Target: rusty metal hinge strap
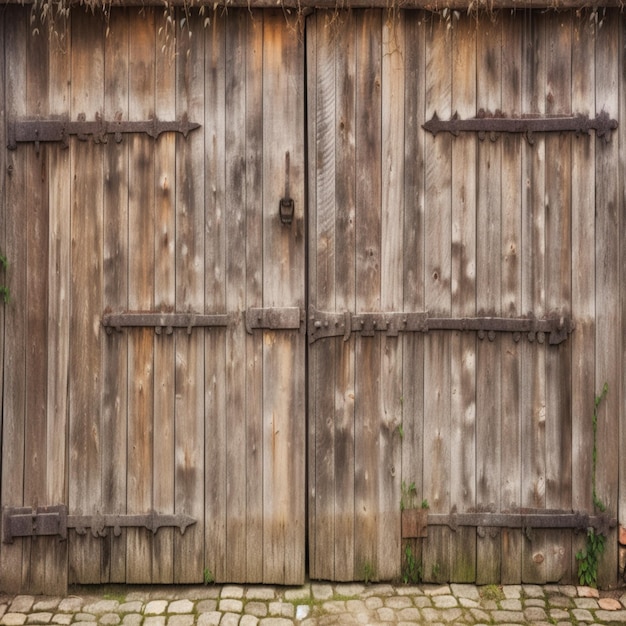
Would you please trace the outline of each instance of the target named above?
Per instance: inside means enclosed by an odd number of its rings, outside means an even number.
[[[106,120],[98,113],[94,121],[87,121],[85,114],[80,114],[75,122],[68,119],[44,120],[18,120],[10,121],[7,126],[7,148],[16,149],[18,143],[35,143],[37,148],[41,142],[60,142],[67,148],[70,136],[75,136],[78,140],[85,141],[92,139],[96,143],[107,143],[109,134],[113,136],[116,142],[121,143],[123,134],[136,133],[146,134],[155,139],[164,132],[175,132],[180,133],[185,137],[192,131],[200,127],[199,123],[189,122],[185,115],[182,120],[174,121],[162,121],[156,118],[143,121],[123,121],[119,113],[114,120]]]
[[[74,515],[68,515],[66,505],[55,505],[44,507],[5,507],[2,517],[3,533],[3,543],[12,543],[14,538],[19,537],[48,536],[57,536],[62,539],[67,539],[67,529],[72,528],[79,534],[86,534],[89,528],[93,537],[103,537],[107,535],[109,528],[113,529],[114,535],[119,537],[122,528],[135,527],[144,527],[155,534],[161,527],[177,527],[183,535],[187,527],[196,523],[195,519],[183,514],[159,514],[153,511],[146,514]]]
[[[458,318],[448,317],[432,317],[426,312],[370,312],[355,314],[348,312],[325,312],[309,307],[308,334],[310,343],[322,338],[342,336],[347,341],[352,333],[358,333],[362,336],[372,336],[378,331],[390,336],[396,336],[400,333],[413,332],[426,332],[438,330],[476,331],[480,339],[487,338],[493,342],[496,333],[502,332],[513,333],[514,341],[519,341],[522,334],[526,335],[529,341],[543,343],[547,334],[549,344],[559,344],[565,340],[575,327],[574,321],[567,317],[557,316],[540,319],[529,317],[512,318],[483,316]]]
[[[123,313],[105,313],[102,318],[102,324],[109,335],[114,329],[120,332],[122,328],[135,327],[143,328],[148,327],[154,327],[156,333],[161,334],[164,329],[167,334],[171,334],[174,328],[184,328],[190,335],[192,328],[200,327],[227,327],[233,318],[233,314],[213,314],[179,313],[135,312],[125,312]]]
[[[257,308],[252,307],[247,310],[245,316],[245,325],[248,333],[252,334],[254,329],[277,330],[298,330],[303,331],[305,326],[305,314],[304,310],[298,307],[279,307]]]
[[[456,113],[448,120],[441,120],[435,112],[433,117],[423,125],[424,129],[435,136],[441,132],[447,132],[455,136],[462,132],[476,132],[482,141],[488,135],[493,142],[499,133],[509,133],[524,134],[529,143],[534,143],[533,137],[534,133],[559,132],[573,132],[578,136],[582,134],[589,134],[591,130],[595,130],[596,136],[603,139],[607,142],[611,140],[611,132],[617,128],[618,124],[617,120],[611,118],[605,110],[591,118],[585,114],[557,116],[538,116],[506,117],[499,111],[493,114],[481,110],[476,118],[460,119]]]

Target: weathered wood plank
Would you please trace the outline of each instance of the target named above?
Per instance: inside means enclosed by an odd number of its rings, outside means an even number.
[[[546,228],[546,310],[569,314],[571,293],[571,149],[573,140],[570,134],[547,136],[545,140],[546,158],[546,197],[545,202]],[[571,342],[546,350],[546,507],[571,510],[572,473],[571,420],[570,390],[571,380]],[[571,14],[545,16],[549,32],[550,50],[547,68],[546,114],[552,115],[571,113],[572,37]],[[549,544],[545,554],[544,567],[548,581],[571,579],[571,533],[554,531],[549,534]]]
[[[24,446],[26,410],[26,388],[24,375],[26,354],[26,243],[24,235],[26,228],[26,213],[22,210],[26,203],[26,153],[7,153],[6,166],[10,175],[6,177],[5,206],[5,247],[3,252],[11,264],[11,270],[4,273],[11,296],[10,302],[4,305],[5,317],[5,336],[12,338],[5,346],[3,389],[12,391],[3,395],[2,477],[2,506],[24,506]],[[26,68],[21,60],[25,59],[27,54],[28,20],[23,10],[17,7],[9,7],[5,15],[5,108],[8,119],[26,114]],[[3,544],[0,550],[0,572],[2,588],[9,592],[19,592],[22,588],[22,551],[24,540],[19,540],[11,544]]]
[[[48,151],[45,147],[39,151],[32,145],[26,149],[26,188],[28,192],[26,228],[23,234],[26,240],[26,298],[22,304],[26,310],[26,361],[25,365],[26,397],[24,495],[25,504],[46,504],[47,492],[47,372],[48,341],[47,330],[48,286],[48,232],[49,210],[48,181]],[[26,66],[26,98],[28,115],[49,115],[48,97],[49,70],[48,65],[48,39],[44,37],[30,39],[27,49]],[[42,593],[45,589],[45,569],[47,549],[51,541],[24,540],[23,577],[25,587],[36,593]]]
[[[603,183],[596,185],[596,227],[595,234],[596,262],[596,352],[595,393],[599,393],[604,384],[608,383],[609,393],[599,409],[597,451],[597,495],[611,513],[617,514],[619,451],[620,380],[622,375],[622,356],[615,334],[620,327],[620,304],[617,295],[620,289],[620,269],[619,238],[621,225],[619,179],[617,168],[619,163],[619,146],[617,141],[606,142],[596,139],[596,180]],[[596,111],[618,111],[619,75],[617,64],[619,37],[618,25],[621,18],[618,13],[609,12],[602,25],[601,36],[597,36],[595,64],[596,82]],[[607,535],[606,548],[598,568],[598,586],[605,587],[617,584],[617,553],[616,530]]]
[[[131,514],[143,514],[152,509],[154,416],[154,329],[133,329],[128,338],[128,440],[127,479],[127,512]],[[133,183],[129,188],[128,207],[128,303],[131,310],[153,310],[155,282],[154,268],[155,228],[154,140],[144,135],[134,135],[129,140],[129,167],[132,171]],[[129,90],[128,113],[130,119],[149,119],[154,116],[155,98],[155,9],[144,10],[141,19],[133,20],[133,29],[129,44],[129,61],[128,70]],[[151,582],[152,556],[151,536],[142,529],[127,529],[127,583]]]
[[[404,310],[424,310],[424,302],[424,186],[425,134],[420,131],[425,119],[425,40],[426,25],[420,14],[410,14],[406,16],[405,33],[406,48],[405,79],[405,148],[406,162],[404,184],[405,206],[403,272],[404,278]],[[424,407],[423,400],[424,378],[424,339],[418,334],[408,334],[403,338],[402,467],[402,489],[415,485],[416,507],[424,498],[422,465],[424,450]],[[403,546],[403,559],[407,550],[420,564],[422,560],[422,540],[407,540]],[[407,563],[403,561],[403,576],[412,574],[407,569]]]
[[[336,42],[340,32],[328,24],[326,15],[320,14],[316,18],[315,37],[315,57],[309,56],[314,70],[311,76],[310,99],[311,139],[314,150],[311,156],[315,168],[313,197],[315,201],[311,215],[309,274],[308,280],[312,290],[312,306],[334,311],[336,299],[336,266],[335,256],[337,247],[336,220],[336,192],[335,188],[336,168]],[[335,578],[336,559],[334,554],[335,536],[335,482],[337,474],[335,444],[335,394],[328,391],[335,388],[337,372],[337,343],[334,338],[310,347],[310,371],[313,406],[311,417],[313,449],[314,485],[313,517],[311,527],[313,535],[311,562],[311,575],[315,578],[331,580]]]
[[[325,27],[335,31],[334,43],[336,64],[335,77],[335,120],[339,130],[335,143],[335,227],[336,240],[334,249],[335,265],[335,310],[348,310],[355,307],[356,299],[355,257],[356,251],[355,213],[356,199],[356,141],[355,137],[356,93],[356,37],[354,15],[346,15],[341,24],[341,29],[334,29],[331,15],[327,15]],[[334,505],[335,509],[334,566],[335,579],[348,581],[355,579],[355,537],[354,514],[355,492],[354,486],[355,464],[355,358],[353,342],[343,342],[335,341],[336,372],[335,383],[335,482]]]
[[[425,160],[425,238],[424,267],[425,309],[434,314],[449,315],[451,310],[451,234],[452,169],[451,165],[452,145],[450,137],[437,136],[425,139],[425,148],[428,156]],[[433,513],[449,513],[452,505],[449,486],[451,478],[451,453],[449,436],[451,424],[450,385],[450,335],[441,334],[426,336],[424,343],[424,497],[428,502]],[[427,120],[436,112],[444,118],[452,114],[452,36],[443,21],[433,20],[426,29],[426,92],[425,111]],[[438,528],[431,531],[423,550],[424,580],[435,582],[448,579],[450,572],[450,529]]]
[[[101,436],[101,399],[102,361],[101,357],[102,337],[100,318],[102,310],[103,260],[103,164],[101,147],[92,142],[74,142],[71,146],[72,178],[71,232],[72,246],[71,256],[72,278],[71,288],[70,387],[70,434],[69,509],[72,514],[92,514],[99,510],[101,505],[102,458],[100,452]],[[71,79],[70,117],[75,120],[81,112],[90,118],[103,108],[104,25],[101,21],[92,19],[89,15],[78,12],[72,16]],[[78,536],[72,531],[69,538],[70,582],[97,583],[101,581],[101,567],[102,547],[100,540],[89,535]]]
[[[545,138],[537,136],[534,146],[524,145],[522,149],[522,180],[528,181],[522,199],[522,311],[531,312],[538,317],[545,314],[545,228],[544,205],[545,183]],[[545,506],[545,478],[546,464],[545,453],[545,351],[534,344],[529,343],[522,346],[522,375],[521,398],[522,432],[522,506],[540,508]],[[546,73],[547,45],[545,22],[537,16],[524,24],[524,45],[522,103],[522,113],[540,115],[545,114]],[[522,565],[522,582],[537,583],[545,582],[545,573],[541,565],[544,559],[546,531],[539,531],[534,534],[532,542],[523,542]]]
[[[104,511],[112,513],[126,513],[127,491],[128,342],[128,333],[113,333],[105,338],[103,358],[102,421],[103,486],[102,505]],[[122,312],[128,308],[128,259],[129,251],[128,216],[129,150],[128,141],[120,144],[110,140],[102,149],[104,153],[105,180],[104,197],[104,268],[103,303],[105,308]],[[103,77],[105,89],[104,114],[106,119],[113,119],[118,114],[128,120],[129,61],[130,15],[123,11],[113,11],[110,17],[111,31],[105,41],[105,72]],[[103,539],[103,561],[104,579],[113,582],[126,582],[126,529],[120,536]]]
[[[521,298],[522,210],[522,136],[503,135],[502,140],[502,227],[501,251],[502,259],[502,315],[515,317],[523,314]],[[521,506],[522,463],[521,416],[520,412],[521,376],[521,345],[507,337],[501,342],[502,380],[501,420],[502,428],[501,458],[502,462],[500,483],[502,508],[511,509]],[[509,116],[519,116],[522,110],[522,31],[515,16],[502,14],[502,39],[506,44],[506,53],[502,57],[502,108]],[[501,579],[503,583],[517,584],[521,582],[521,566],[522,544],[525,539],[521,530],[503,528],[501,538]]]
[[[400,311],[403,306],[403,262],[404,190],[402,184],[404,177],[405,132],[404,123],[404,93],[405,89],[404,56],[406,50],[404,13],[389,13],[382,24],[381,103],[382,130],[381,163],[381,274],[381,289],[380,304],[382,310]],[[400,509],[401,489],[401,466],[402,380],[402,338],[382,337],[381,342],[381,406],[379,446],[380,458],[378,469],[380,486],[378,508],[380,512],[378,523],[378,575],[382,580],[398,579],[401,572],[401,513]]]
[[[205,465],[204,461],[205,383],[204,375],[205,349],[203,333],[189,334],[178,333],[175,339],[176,359],[175,386],[176,391],[175,476],[175,509],[177,513],[189,515],[197,520],[196,524],[185,532],[184,536],[174,534],[174,582],[179,583],[202,582],[204,563],[204,530],[205,510],[204,499]],[[205,204],[204,159],[205,131],[201,128],[185,138],[177,137],[176,230],[176,310],[204,311],[205,269]],[[177,42],[177,70],[176,107],[179,115],[187,114],[190,119],[204,119],[204,38],[178,37]],[[189,27],[201,32],[202,26],[200,18],[194,18]]]
[[[207,148],[207,184],[210,192],[206,197],[205,282],[207,312],[223,312],[226,306],[225,223],[233,206],[227,204],[230,194],[242,192],[227,187],[226,177],[233,166],[226,158],[232,158],[227,152],[226,101],[235,94],[227,93],[227,50],[232,52],[230,18],[214,20],[205,36],[205,47],[208,65],[206,74],[205,99],[205,144]],[[207,566],[217,580],[229,580],[235,551],[228,541],[230,500],[237,473],[236,468],[230,468],[228,404],[226,399],[227,367],[229,384],[231,379],[230,368],[227,364],[224,333],[208,332],[205,339],[206,369],[205,411],[211,426],[211,436],[206,439],[206,458],[213,460],[205,470],[210,473],[206,481],[206,533],[205,538]],[[241,121],[236,121],[238,128],[228,138],[233,141],[241,130]],[[236,100],[227,106],[240,108],[241,104]],[[238,143],[234,149],[242,147]],[[238,561],[235,566],[240,569]]]
[[[476,170],[477,138],[470,135],[456,138],[453,143],[451,157],[452,167],[451,296],[451,312],[453,316],[474,316],[476,304]],[[451,463],[450,487],[451,501],[459,511],[466,511],[476,506],[476,462],[475,453],[476,431],[476,395],[475,376],[476,338],[474,334],[456,333],[450,338],[451,364],[451,431],[450,435]],[[452,108],[462,118],[474,116],[476,111],[476,26],[472,19],[463,19],[456,23],[453,31]],[[450,573],[451,579],[460,582],[474,582],[476,575],[476,529],[462,528],[451,536],[451,558]]]
[[[263,206],[257,190],[262,189],[263,175],[263,52],[263,13],[253,11],[247,22],[248,44],[245,58],[247,79],[246,98],[246,199],[246,300],[248,306],[263,306],[263,283],[262,270],[263,248]],[[246,335],[246,365],[247,461],[248,482],[247,503],[247,568],[249,581],[256,582],[263,581],[263,380],[263,333]]]
[[[502,142],[483,141],[478,147],[477,160],[477,186],[479,190],[476,209],[477,241],[476,311],[478,315],[501,313],[501,252],[502,248],[501,177]],[[497,336],[494,341],[478,341],[476,355],[476,410],[477,506],[494,506],[500,511],[501,501],[500,487],[501,465],[500,450],[502,442],[501,419],[502,369],[501,348],[502,336]],[[477,92],[478,107],[493,111],[501,108],[502,52],[502,22],[495,20],[479,29],[477,37],[477,58],[480,69]],[[492,530],[479,540],[477,546],[477,583],[499,580],[501,573],[501,539],[499,530]]]
[[[263,78],[263,185],[264,243],[263,306],[304,306],[304,114],[303,44],[290,30],[282,12],[264,15]],[[305,494],[304,490],[305,472],[304,336],[297,331],[269,332],[264,332],[263,368],[264,372],[263,396],[264,408],[264,494],[265,500],[263,545],[265,582],[296,584],[304,579]],[[277,214],[277,201],[285,192],[287,175],[289,179],[289,192],[295,203],[295,215],[292,225],[282,225]]]
[[[356,258],[355,278],[356,294],[355,311],[379,310],[381,282],[381,148],[381,75],[382,27],[381,14],[377,11],[366,11],[356,16],[356,99],[355,122],[356,160],[355,232]],[[381,337],[359,337],[355,342],[355,523],[359,531],[355,536],[355,578],[369,580],[378,579],[381,562],[378,550],[380,513],[378,507],[380,492],[379,475],[381,423]]]
[[[222,306],[229,311],[244,311],[246,304],[246,259],[245,254],[246,238],[246,190],[243,184],[246,174],[245,152],[246,138],[246,81],[242,80],[240,70],[245,61],[247,49],[247,12],[239,12],[229,16],[226,23],[225,78],[225,94],[228,105],[225,118],[226,175],[225,216],[224,235],[226,250],[225,285],[220,293],[215,294],[215,306]],[[240,461],[245,458],[247,429],[245,399],[245,385],[241,384],[241,375],[245,361],[245,331],[242,324],[227,331],[226,344],[227,435],[226,466],[228,480],[227,487],[226,563],[228,580],[247,581],[247,520],[246,511],[247,489],[247,471]]]
[[[175,514],[175,374],[176,362],[174,334],[156,338],[154,350],[154,423],[153,460],[154,466],[153,507],[158,513]],[[176,261],[175,254],[176,232],[176,137],[172,134],[163,134],[155,145],[155,229],[154,302],[156,310],[174,310],[176,302]],[[155,114],[158,119],[176,119],[176,65],[171,58],[160,53],[164,40],[157,27],[155,69]],[[174,535],[176,529],[161,528],[152,542],[152,583],[169,583],[174,581]]]

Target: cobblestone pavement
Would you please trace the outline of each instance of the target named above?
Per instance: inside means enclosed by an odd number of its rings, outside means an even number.
[[[345,624],[382,625],[393,624],[406,625],[426,624],[439,625],[494,625],[558,626],[591,624],[626,625],[626,589],[603,595],[588,587],[522,585],[481,587],[461,584],[408,586],[310,583],[298,588],[265,586],[221,585],[202,587],[104,587],[72,589],[73,594],[66,597],[0,595],[0,626],[21,626],[25,624],[45,624],[67,626],[261,626],[325,626]]]

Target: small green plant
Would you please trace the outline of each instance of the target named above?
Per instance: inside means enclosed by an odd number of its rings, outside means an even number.
[[[401,486],[401,498],[400,507],[401,511],[411,508],[415,508],[415,503],[417,495],[417,489],[414,481],[408,485],[403,479]]]
[[[418,562],[412,550],[411,546],[407,541],[404,551],[404,559],[403,580],[404,584],[418,584],[422,582],[422,566],[421,562]]]
[[[576,557],[578,565],[578,579],[580,584],[592,587],[597,587],[597,579],[599,560],[605,549],[606,536],[592,527],[587,529],[586,543],[585,547],[577,552]],[[608,393],[608,383],[605,383],[600,394],[595,397],[593,417],[593,440],[592,463],[592,495],[594,508],[603,512],[606,510],[606,506],[597,495],[596,481],[597,445],[598,407]]]
[[[423,499],[421,504],[421,508],[423,509],[427,509],[429,508],[429,504],[427,499]]]
[[[483,599],[497,602],[503,600],[505,597],[502,588],[495,584],[491,584],[483,587],[480,591],[480,595]]]
[[[203,579],[204,585],[209,585],[214,583],[215,581],[214,577],[210,569],[208,568],[204,568],[203,573]]]
[[[374,567],[371,562],[365,561],[362,566],[362,579],[367,586],[373,579],[375,575]]]

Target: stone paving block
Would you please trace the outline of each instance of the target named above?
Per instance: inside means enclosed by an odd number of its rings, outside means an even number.
[[[52,617],[51,624],[56,624],[60,626],[67,626],[71,623],[73,619],[73,615],[69,614],[57,614]]]
[[[145,617],[144,621],[143,626],[165,626],[166,620],[165,615],[157,615],[153,616]]]
[[[365,585],[356,583],[352,584],[341,583],[335,585],[335,593],[339,595],[352,597],[355,596],[360,596],[365,590]]]
[[[616,624],[626,624],[626,610],[614,611],[603,610],[599,610],[595,612],[595,616],[597,620],[604,621]]]
[[[505,599],[500,602],[500,608],[504,610],[513,611],[522,611],[522,602],[518,599]]]
[[[396,594],[400,596],[406,596],[404,595],[413,596],[421,596],[425,594],[419,586],[409,585],[404,586],[396,587]]]
[[[318,600],[327,600],[333,597],[334,593],[332,585],[322,584],[311,584],[311,592],[314,598]]]
[[[573,599],[575,607],[579,608],[588,609],[595,609],[599,608],[598,602],[596,599],[589,597],[583,597],[581,598],[577,598]]]
[[[549,610],[550,617],[554,620],[562,620],[567,619],[569,616],[569,612],[562,609],[556,608],[554,608]]]
[[[118,613],[107,613],[100,617],[99,623],[104,626],[115,626],[121,623],[121,619]]]
[[[506,611],[498,610],[492,612],[491,615],[495,623],[504,623],[508,622],[515,623],[523,623],[525,620],[523,611]]]
[[[525,597],[530,598],[544,598],[545,594],[543,588],[539,585],[526,584],[522,586],[522,590]]]
[[[194,603],[187,599],[182,599],[171,602],[168,607],[168,613],[173,614],[177,614],[192,613],[194,609]]]
[[[244,596],[244,588],[239,585],[225,585],[222,589],[220,594],[220,598],[242,599]]]
[[[461,606],[465,608],[477,608],[481,605],[478,601],[471,599],[463,597],[458,598],[460,606]]]
[[[548,618],[547,614],[544,608],[540,607],[534,607],[526,607],[524,611],[524,617],[529,621],[533,621],[547,620]]]
[[[141,622],[142,622],[143,618],[140,614],[136,613],[132,613],[124,615],[122,622],[123,626],[140,626]]]
[[[284,592],[284,599],[288,601],[296,601],[309,600],[311,597],[311,591],[310,587],[305,587],[297,589],[289,589]],[[268,599],[273,599],[272,597]]]
[[[276,589],[272,586],[256,586],[247,588],[245,592],[245,598],[253,600],[266,600],[264,601],[272,600],[276,598]],[[302,590],[310,595],[310,588],[305,586]],[[296,592],[299,590],[287,590]]]
[[[197,601],[211,599],[217,599],[219,596],[220,590],[218,586],[205,586],[201,587],[196,587],[186,590],[185,594],[188,599],[193,601]]]
[[[238,626],[241,616],[241,615],[234,613],[224,613],[220,622],[220,626]]]
[[[278,601],[269,603],[268,607],[268,611],[271,616],[277,616],[287,618],[293,618],[295,614],[295,608],[293,604]]]
[[[395,622],[395,614],[393,609],[387,607],[383,607],[376,610],[376,614],[379,620],[383,622]]]
[[[194,622],[195,616],[191,614],[174,614],[169,616],[167,622],[167,626],[193,626]]]
[[[32,608],[33,611],[38,612],[52,611],[56,610],[62,598],[54,597],[49,598],[41,599],[35,602]]]
[[[199,601],[196,605],[196,609],[197,613],[206,613],[216,611],[217,607],[218,601],[214,599],[203,600]]]
[[[239,626],[257,626],[259,622],[259,618],[253,615],[244,615],[241,619],[239,623]]]
[[[469,599],[477,601],[480,599],[480,595],[476,586],[467,584],[450,584],[451,593],[456,597]]]
[[[362,613],[367,612],[366,600],[356,599],[346,600],[346,608],[349,613]]]
[[[429,585],[424,585],[423,590],[425,595],[429,596],[450,595],[451,591],[450,586],[446,584],[444,585],[437,585],[427,584]]]
[[[409,608],[402,609],[397,612],[398,617],[403,621],[410,621],[419,622],[421,619],[421,615],[419,609],[413,607]]]
[[[27,624],[47,624],[51,622],[53,615],[51,612],[36,612],[28,614],[27,619]]]
[[[567,596],[559,595],[552,595],[548,597],[548,601],[551,606],[562,608],[571,608],[573,605],[573,599]]]
[[[143,602],[139,601],[132,601],[128,602],[124,602],[118,606],[117,612],[122,614],[133,613],[141,613],[143,606]]]
[[[0,618],[6,613],[8,608],[8,604],[0,604]]]
[[[14,613],[25,613],[29,612],[32,608],[34,604],[35,600],[34,596],[30,595],[17,595],[10,604],[9,608],[9,612]]]
[[[545,598],[541,597],[543,598],[533,598],[525,599],[524,602],[524,606],[529,607],[538,607],[545,608],[546,606],[546,602]]]
[[[365,599],[364,601],[365,607],[369,610],[374,610],[379,608],[383,606],[383,599],[377,596],[373,596]]]
[[[501,588],[506,600],[507,599],[519,599],[522,593],[522,589],[521,585],[505,585]]]
[[[432,598],[433,606],[437,608],[452,608],[458,606],[458,601],[454,596],[450,595],[443,595],[439,596],[435,596]]]
[[[585,609],[575,609],[572,611],[572,615],[576,620],[584,622],[593,622],[594,620],[593,616],[589,610]]]
[[[277,617],[267,617],[269,618],[264,618],[259,622],[259,626],[293,626],[293,620],[289,619]]]
[[[144,615],[160,615],[164,614],[167,608],[168,604],[168,600],[150,600],[145,606],[144,611]]]
[[[323,611],[330,614],[334,614],[343,613],[347,612],[346,604],[344,601],[340,601],[334,600],[336,601],[328,601],[323,603],[322,607]]]
[[[119,606],[119,601],[115,600],[103,599],[95,602],[90,603],[83,606],[83,612],[92,614],[96,615],[100,615],[116,611]]]
[[[225,598],[219,600],[218,609],[223,612],[237,613],[241,613],[243,610],[243,601],[238,599]]]
[[[447,609],[424,608],[421,611],[423,617],[426,621],[426,623],[431,624],[437,622],[449,623],[459,619],[462,615],[462,609],[459,608]]]
[[[412,598],[401,596],[392,596],[384,599],[384,605],[389,608],[394,609],[400,609],[407,608],[413,606]]]
[[[622,607],[621,603],[616,599],[606,597],[608,598],[600,598],[598,601],[599,608],[609,611],[615,611],[621,609]]]
[[[75,621],[86,621],[88,622],[97,621],[96,616],[90,613],[82,612],[75,614]]]
[[[305,619],[310,615],[311,611],[311,607],[308,605],[298,605],[296,608],[295,619],[301,621]]]
[[[421,608],[432,607],[433,605],[432,601],[430,597],[425,596],[419,597],[419,596],[413,598],[413,602],[416,607]]]
[[[598,589],[586,586],[579,586],[577,589],[577,594],[579,597],[594,598],[599,598],[599,593]]]
[[[95,621],[76,621],[72,623],[75,626],[96,626],[97,622]]]
[[[198,616],[197,621],[197,626],[218,626],[222,616],[220,612],[214,611],[211,612],[203,613]]]
[[[560,585],[558,588],[560,594],[573,598],[577,596],[577,590],[576,586],[570,585]]]
[[[246,612],[244,613],[258,617],[263,617],[267,616],[268,612],[268,608],[266,603],[257,601],[252,601],[245,604],[244,610]]]
[[[22,626],[26,621],[26,615],[23,613],[15,613],[9,612],[4,614],[0,621],[1,626]]]

